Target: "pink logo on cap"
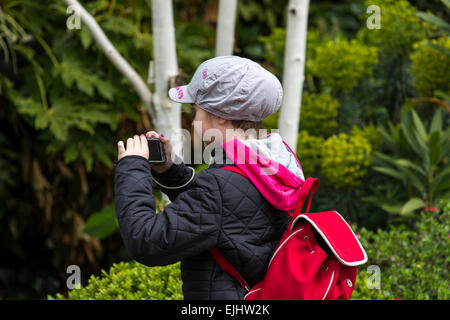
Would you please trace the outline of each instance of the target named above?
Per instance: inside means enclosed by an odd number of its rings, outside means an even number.
[[[179,99],[183,98],[184,95],[183,92],[182,88],[179,86],[180,87],[176,87],[177,93],[178,93],[178,97]]]
[[[202,72],[202,76],[204,80],[207,76],[207,70],[209,69],[205,68]]]

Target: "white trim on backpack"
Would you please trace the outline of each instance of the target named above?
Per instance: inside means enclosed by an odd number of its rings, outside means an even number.
[[[300,229],[292,233],[289,237],[285,239],[281,245],[277,248],[272,257],[267,268],[269,268],[271,263],[275,256],[284,244],[294,235],[299,232],[303,230],[303,228],[300,228]]]
[[[343,264],[347,266],[357,266],[366,263],[368,258],[366,253],[364,249],[354,233],[343,218],[338,212],[334,211],[345,223],[350,230],[363,253],[364,258],[360,261],[348,262],[343,260],[335,251],[333,247],[330,243],[327,238],[323,233],[311,219],[305,215],[302,214],[297,216],[294,220],[291,225],[291,230],[294,228],[295,224],[298,219],[303,218],[307,220],[315,229],[321,236],[327,244],[328,246],[331,250],[336,258]]]
[[[334,277],[335,271],[332,272],[334,273],[332,273],[330,281],[326,291],[322,299],[322,300],[326,300],[325,299],[331,287]]]
[[[243,298],[244,301],[248,295],[257,291],[261,290],[263,288],[261,287],[259,288],[258,288],[248,292]]]

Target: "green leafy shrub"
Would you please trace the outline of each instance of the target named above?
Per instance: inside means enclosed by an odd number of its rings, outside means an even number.
[[[278,129],[278,123],[280,111],[277,111],[277,112],[266,118],[262,121],[263,127],[267,129],[269,133],[271,129]]]
[[[417,9],[405,0],[365,0],[366,7],[373,5],[377,5],[381,11],[381,28],[370,30],[368,33],[373,40],[383,49],[392,54],[394,53],[404,57],[411,51],[414,43],[425,38],[429,27],[427,23],[420,19],[416,14]]]
[[[283,60],[284,51],[286,36],[286,29],[277,27],[275,27],[272,31],[270,35],[266,36],[259,36],[258,39],[264,46],[264,57],[267,62],[271,65],[272,71],[277,72],[277,71],[281,72],[283,68]]]
[[[180,270],[180,264],[178,263],[162,267],[148,267],[133,261],[134,262],[121,262],[113,265],[108,272],[102,270],[102,275],[99,277],[91,276],[86,286],[81,288],[76,288],[69,292],[67,296],[57,293],[55,297],[48,296],[48,300],[64,300],[68,299],[73,300],[174,300],[182,300],[183,296],[181,286],[182,284]]]
[[[450,169],[447,164],[450,153],[450,127],[443,131],[443,119],[441,109],[436,110],[428,126],[420,118],[416,111],[403,109],[401,115],[401,123],[396,126],[389,122],[389,131],[382,126],[379,127],[379,131],[383,138],[384,146],[383,152],[374,152],[373,169],[390,178],[384,183],[389,184],[399,183],[405,191],[403,196],[397,197],[393,200],[387,199],[387,195],[374,196],[372,201],[378,204],[389,213],[402,216],[404,220],[414,218],[414,212],[426,206],[432,207],[437,200],[449,197],[450,193]]]
[[[377,149],[381,144],[384,141],[378,131],[377,127],[373,126],[366,126],[362,128],[358,126],[354,125],[351,130],[352,135],[360,135],[367,139],[370,143],[372,147],[373,150]]]
[[[351,299],[438,299],[448,300],[450,296],[449,260],[450,252],[450,199],[442,199],[435,212],[422,212],[420,219],[411,231],[404,226],[391,226],[390,230],[373,232],[363,228],[359,230],[360,240],[368,255],[368,263],[360,267],[354,291]],[[380,289],[368,289],[367,280],[374,275],[367,272],[368,265],[377,265],[380,269]]]
[[[324,139],[321,137],[317,137],[310,135],[306,130],[301,130],[298,136],[297,148],[296,153],[298,157],[304,173],[305,177],[313,175],[316,171],[318,163],[319,165],[321,147]]]
[[[271,34],[267,36],[259,36],[258,39],[264,46],[264,58],[270,66],[269,69],[276,74],[282,74],[284,62],[284,53],[286,37],[286,28],[275,27],[272,30]],[[308,76],[310,65],[314,58],[316,49],[325,39],[329,40],[331,39],[329,35],[322,36],[319,30],[315,29],[308,29],[307,35],[306,56],[306,76]]]
[[[355,40],[349,42],[345,40],[337,41],[330,40],[319,46],[316,50],[316,57],[311,66],[311,72],[316,76],[321,79],[323,84],[330,87],[337,92],[342,90],[349,91],[355,87],[361,80],[372,75],[373,71],[373,67],[378,61],[378,52],[376,48],[365,45]]]
[[[412,65],[410,70],[413,75],[415,74],[414,81],[414,85],[421,96],[428,97],[434,96],[436,91],[440,91],[446,93],[450,92],[450,56],[428,45],[431,44],[440,46],[450,50],[450,38],[445,36],[439,39],[428,42],[416,43],[414,46],[414,50],[411,56]]]
[[[368,140],[361,135],[350,135],[342,132],[341,134],[332,136],[325,141],[321,149],[321,173],[326,180],[328,184],[336,188],[353,187],[359,184],[361,180],[367,173],[367,168],[370,164],[371,158],[372,148]]]
[[[337,119],[339,106],[339,101],[327,93],[321,93],[319,94],[304,94],[301,110],[300,123],[300,129],[305,130],[311,135],[315,136],[328,137],[337,129],[338,125]]]

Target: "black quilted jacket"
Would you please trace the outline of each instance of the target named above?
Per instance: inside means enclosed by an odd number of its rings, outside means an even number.
[[[141,156],[127,156],[117,161],[115,176],[115,206],[121,235],[130,254],[136,261],[148,266],[162,266],[181,261],[181,271],[184,299],[243,299],[246,292],[235,279],[223,271],[216,263],[208,251],[216,246],[251,286],[262,280],[270,259],[286,228],[290,218],[287,214],[279,212],[267,202],[253,185],[239,174],[219,168],[228,164],[218,164],[214,162],[208,168],[193,176],[193,169],[183,164],[173,164],[169,170],[160,175],[152,171],[146,159]],[[165,207],[163,211],[156,214],[153,190],[155,184],[154,179],[161,190],[167,194],[172,202]]]

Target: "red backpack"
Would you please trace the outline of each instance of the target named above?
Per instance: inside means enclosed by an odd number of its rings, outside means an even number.
[[[357,266],[366,263],[367,259],[366,253],[350,227],[338,212],[332,211],[309,213],[312,198],[319,185],[319,179],[308,177],[302,187],[294,210],[287,212],[292,218],[269,263],[267,271],[262,281],[250,288],[242,277],[217,248],[211,249],[211,254],[222,269],[234,277],[248,291],[243,300],[325,300],[349,299],[354,287],[357,271]],[[221,168],[233,171],[248,179],[239,168],[232,166],[227,166]],[[302,213],[301,209],[308,196],[311,191],[306,211]]]

